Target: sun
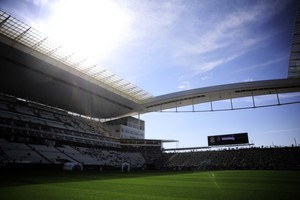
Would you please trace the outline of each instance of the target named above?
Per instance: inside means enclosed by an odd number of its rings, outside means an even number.
[[[48,36],[55,39],[61,43],[64,47],[69,49],[69,51],[75,51],[77,55],[80,55],[91,60],[99,61],[99,60],[104,59],[112,54],[117,49],[120,44],[129,40],[130,39],[131,31],[132,18],[128,10],[125,9],[116,4],[112,1],[106,0],[86,0],[82,1],[74,0],[59,0],[52,4],[50,9],[51,13],[47,20],[43,21],[43,28]]]

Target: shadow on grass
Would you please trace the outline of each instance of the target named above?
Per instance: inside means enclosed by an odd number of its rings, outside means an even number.
[[[194,172],[192,171],[183,171],[179,172],[169,171],[159,171],[153,170],[145,171],[135,170],[128,172],[122,172],[119,170],[108,170],[100,171],[96,170],[76,171],[65,171],[61,169],[0,169],[0,187],[19,186],[23,185],[36,184],[56,183],[71,182],[89,181],[98,180],[121,179],[137,178],[141,177],[154,176],[164,176],[178,174],[189,174]]]
[[[0,168],[0,188],[12,186],[17,186],[39,184],[55,183],[59,183],[87,181],[102,180],[123,179],[140,178],[144,177],[165,176],[170,176],[182,174],[191,174],[196,172],[193,171],[161,171],[157,170],[141,171],[121,172],[119,168],[119,170],[106,170],[102,171],[96,170],[72,171],[66,171],[62,170],[62,167],[50,168],[38,168],[22,167],[15,168]],[[283,178],[281,181],[288,177],[293,177],[292,179],[296,181],[296,184],[299,184],[300,175],[300,171],[290,171],[288,170],[283,173],[280,173]],[[256,170],[256,176],[268,176],[272,177],[276,171],[271,170]],[[230,177],[235,177],[237,170],[227,170],[226,174]],[[254,170],[242,170],[250,173],[249,177],[254,175],[250,172]],[[197,171],[197,173],[206,173],[210,171]],[[212,172],[217,172],[214,169]],[[217,171],[223,171],[222,169]],[[268,171],[271,173],[266,173]]]

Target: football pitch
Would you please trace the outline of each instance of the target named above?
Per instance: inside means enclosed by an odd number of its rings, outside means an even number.
[[[145,199],[154,200],[188,200],[195,199],[199,200],[203,199],[220,200],[224,199],[233,200],[249,199],[253,200],[264,199],[297,199],[300,195],[300,171],[243,170],[228,170],[226,171],[168,172],[128,172],[124,173],[118,172],[100,172],[96,171],[90,172],[37,171],[25,173],[2,174],[0,182],[0,199],[3,200],[30,200],[36,199],[43,200],[53,199],[76,200],[78,199],[91,200],[99,199],[104,200],[124,199],[133,200],[137,199],[141,200]]]

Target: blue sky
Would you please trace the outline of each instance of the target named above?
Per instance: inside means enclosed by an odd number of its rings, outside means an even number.
[[[0,8],[40,31],[82,54],[92,62],[97,63],[156,96],[173,92],[202,87],[241,82],[287,78],[288,64],[296,1],[292,0],[188,0],[184,1],[176,0],[170,1],[104,0],[100,1],[92,0],[79,1],[75,0],[0,0]],[[179,139],[179,147],[206,146],[208,135],[248,132],[250,141],[257,145],[289,145],[294,143],[294,138],[300,144],[300,104],[247,110],[197,113],[151,113],[142,115],[141,119],[146,120],[146,138],[165,139]]]

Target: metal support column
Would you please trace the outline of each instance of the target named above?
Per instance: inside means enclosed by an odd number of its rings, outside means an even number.
[[[211,98],[211,95],[210,98],[210,103],[211,111],[213,111],[213,106]]]
[[[253,108],[255,108],[256,107],[255,102],[254,96],[252,91],[252,96]]]
[[[192,111],[195,112],[194,105],[194,100],[192,98]]]
[[[278,91],[276,89],[277,101],[278,105],[282,105],[281,104],[279,96]]]
[[[230,100],[231,106],[231,110],[234,110],[233,105],[233,103],[232,98],[230,93]]]

